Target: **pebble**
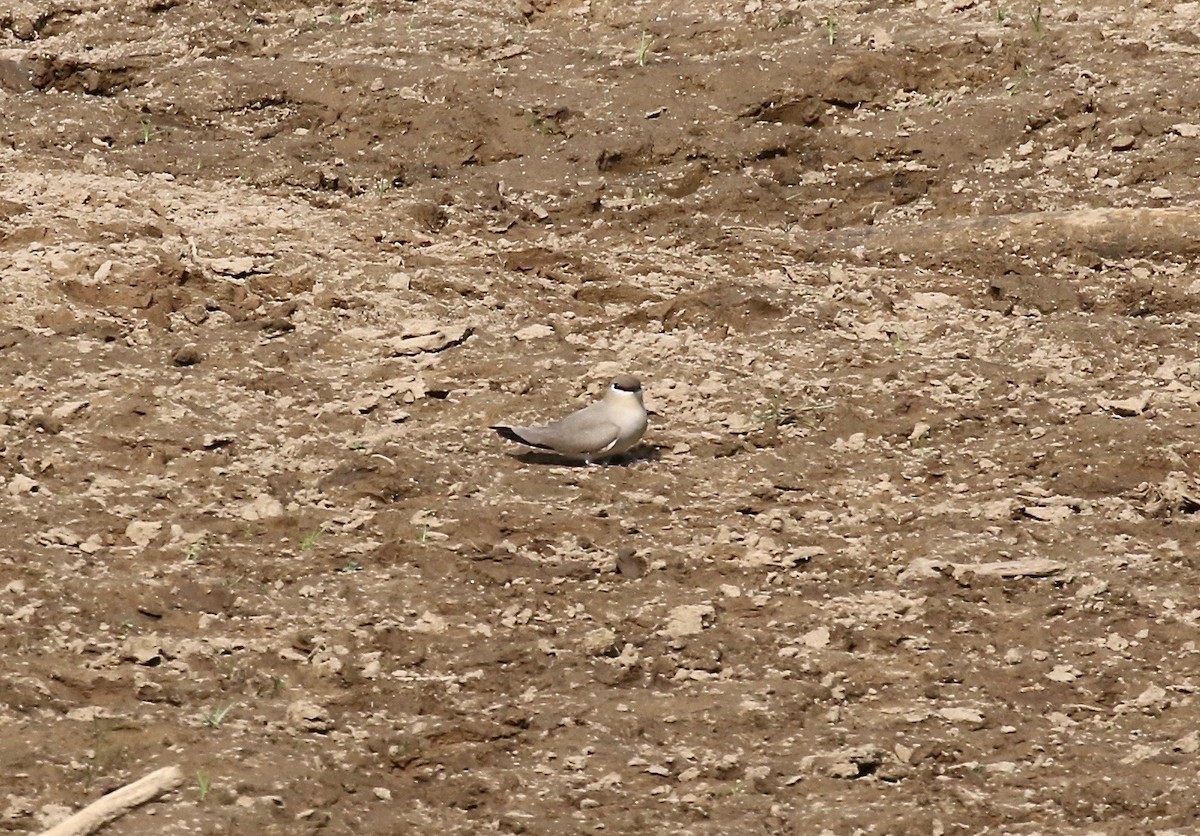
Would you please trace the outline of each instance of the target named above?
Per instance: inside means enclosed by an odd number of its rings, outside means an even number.
[[[1110,146],[1113,151],[1126,151],[1132,149],[1135,143],[1135,137],[1129,134],[1119,134],[1112,139]]]
[[[715,616],[715,611],[711,604],[695,604],[691,605],[682,605],[675,608],[669,613],[667,622],[662,632],[671,638],[679,638],[700,633]]]
[[[325,708],[313,702],[305,700],[297,700],[288,705],[286,712],[287,723],[297,731],[313,733],[324,733],[330,731],[333,727],[333,722]]]

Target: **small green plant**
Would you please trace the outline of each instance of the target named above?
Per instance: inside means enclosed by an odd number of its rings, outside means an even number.
[[[419,544],[423,545],[427,542],[429,531],[429,526],[426,524],[422,524],[420,527],[420,532],[418,540]]]
[[[147,144],[160,134],[147,120],[141,120],[139,124],[140,125],[141,135],[139,142],[143,145]]]
[[[641,33],[641,37],[637,53],[637,62],[639,66],[646,66],[651,52],[652,41],[648,32],[643,29]]]
[[[1010,17],[1010,11],[1001,6],[996,8],[996,18],[998,23],[1002,23]]]
[[[86,754],[83,783],[85,791],[90,791],[100,771],[100,764],[99,759],[95,750],[89,750]]]
[[[323,531],[319,526],[302,539],[300,545],[301,552],[311,551],[316,545]]]
[[[765,427],[774,424],[778,426],[780,417],[782,413],[778,404],[772,401],[760,410],[756,411],[753,415],[754,420]]]
[[[347,574],[361,571],[363,567],[359,562],[353,559],[349,559],[343,567],[337,570],[340,573]]]
[[[213,728],[219,728],[222,724],[230,711],[236,704],[231,702],[221,708],[215,709],[203,716],[208,725]]]
[[[121,768],[128,762],[129,756],[127,749],[113,747],[108,735],[109,729],[98,718],[92,720],[91,744],[85,754],[83,782],[85,790],[90,790],[98,778],[109,768]]]
[[[198,788],[199,800],[202,804],[206,799],[211,787],[211,778],[206,774],[198,771],[196,775],[197,784]]]
[[[1042,6],[1039,4],[1031,16],[1031,22],[1034,30],[1037,35],[1040,36],[1044,34],[1042,13]]]
[[[835,45],[837,36],[837,23],[836,18],[832,15],[828,15],[822,19],[822,24],[825,29],[828,42],[830,46]]]
[[[198,561],[205,549],[204,538],[199,538],[188,545],[185,551],[186,560],[193,563]]]
[[[254,687],[254,693],[256,697],[268,696],[273,697],[281,693],[285,685],[285,679],[277,675],[264,673],[259,679],[258,683]]]
[[[98,721],[93,721],[92,746],[85,752],[84,777],[84,789],[89,791],[102,770],[104,759],[100,750],[106,747],[107,741],[106,732],[101,727]]]

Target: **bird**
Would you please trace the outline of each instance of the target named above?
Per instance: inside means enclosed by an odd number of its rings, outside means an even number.
[[[643,404],[641,382],[630,374],[622,374],[613,378],[602,399],[563,418],[543,426],[517,426],[501,424],[491,426],[502,438],[551,452],[561,457],[591,465],[630,450],[640,439],[647,428],[648,414]]]

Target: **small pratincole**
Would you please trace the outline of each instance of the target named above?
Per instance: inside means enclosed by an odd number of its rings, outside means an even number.
[[[565,458],[589,464],[619,455],[631,449],[641,438],[647,427],[647,412],[643,404],[640,380],[624,373],[614,378],[601,400],[550,424],[538,426],[495,425],[491,427],[503,438],[554,453]]]

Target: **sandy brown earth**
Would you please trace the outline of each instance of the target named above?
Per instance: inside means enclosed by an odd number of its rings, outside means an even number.
[[[180,765],[185,785],[116,821],[106,833],[1137,834],[1198,832],[1200,413],[1200,4],[1193,2],[669,2],[420,0],[313,6],[294,0],[8,0],[0,23],[0,832],[33,833],[157,767]],[[620,371],[641,375],[655,416],[639,452],[622,463],[586,469],[521,455],[486,425],[553,417],[590,400]]]

